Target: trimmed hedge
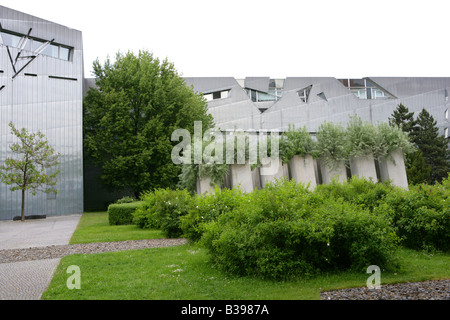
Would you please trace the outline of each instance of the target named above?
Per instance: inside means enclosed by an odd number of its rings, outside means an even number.
[[[136,201],[130,203],[112,204],[108,206],[108,219],[110,225],[126,225],[133,224],[133,213],[138,207],[142,205],[143,201]]]

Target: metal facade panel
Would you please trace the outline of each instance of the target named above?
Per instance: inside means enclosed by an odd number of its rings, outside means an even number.
[[[188,86],[194,86],[195,90],[204,94],[208,93],[221,91],[230,89],[233,87],[239,86],[238,82],[234,78],[230,77],[201,77],[197,78],[183,78]]]
[[[231,129],[235,127],[246,130],[253,129],[278,129],[282,130],[287,129],[290,124],[297,127],[306,126],[308,130],[315,131],[323,121],[332,121],[346,125],[350,115],[357,114],[365,121],[371,121],[372,123],[387,122],[395,109],[401,102],[417,115],[424,107],[431,113],[440,129],[440,134],[444,134],[444,129],[450,127],[449,120],[445,118],[445,111],[449,109],[448,102],[448,96],[450,92],[450,78],[367,78],[394,95],[398,98],[374,100],[358,98],[336,78],[328,77],[292,77],[286,79],[281,99],[275,102],[263,112],[258,109],[256,103],[252,102],[243,89],[233,88],[231,98],[210,101],[208,106],[210,113],[214,116],[216,127]],[[312,85],[309,97],[307,102],[303,102],[298,95],[298,91]],[[245,87],[249,80],[268,79],[269,78],[246,78]],[[191,83],[195,83],[194,78],[190,78]]]
[[[269,77],[246,77],[245,80],[244,84],[245,88],[252,89],[258,91],[267,93],[269,89],[269,85],[270,79]]]
[[[43,214],[50,216],[70,214],[83,212],[83,178],[82,123],[83,77],[83,57],[81,32],[0,6],[0,22],[3,28],[7,30],[25,34],[32,28],[31,36],[48,40],[54,39],[58,43],[73,47],[72,58],[68,61],[44,55],[40,55],[33,61],[17,76],[13,79],[14,72],[5,45],[0,44],[0,70],[4,71],[0,76],[0,86],[6,85],[0,92],[0,162],[10,155],[9,146],[15,141],[9,129],[8,124],[12,120],[18,128],[24,127],[31,131],[42,131],[56,151],[62,154],[59,167],[60,171],[57,187],[60,192],[55,198],[39,192],[35,197],[27,193],[26,210],[26,215]],[[11,192],[8,186],[0,183],[0,220],[11,219],[20,214],[21,196],[19,191]],[[10,52],[15,56],[18,52],[18,48],[10,48]]]

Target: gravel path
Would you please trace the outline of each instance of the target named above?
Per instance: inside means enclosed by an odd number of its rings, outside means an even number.
[[[450,300],[450,279],[445,279],[443,280],[439,280],[419,282],[409,283],[401,283],[389,285],[382,285],[380,289],[368,289],[367,287],[353,288],[338,290],[321,292],[321,299],[324,300]]]
[[[68,255],[77,254],[86,254],[119,251],[140,249],[173,246],[187,243],[185,239],[152,239],[150,240],[138,240],[114,242],[96,243],[65,245],[55,245],[43,247],[37,247],[18,249],[8,249],[0,250],[0,264],[7,263],[49,259],[61,258]]]

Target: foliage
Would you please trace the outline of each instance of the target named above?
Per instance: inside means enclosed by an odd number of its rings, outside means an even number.
[[[438,183],[433,186],[423,184],[411,186],[409,191],[397,190],[387,196],[386,203],[391,210],[392,219],[398,230],[398,234],[402,239],[402,244],[409,248],[418,249],[426,249],[450,251],[450,191],[448,179],[444,179],[443,184]]]
[[[194,197],[191,209],[186,216],[181,217],[181,226],[184,236],[190,240],[197,241],[201,238],[206,224],[217,219],[221,215],[225,213],[230,212],[241,204],[245,198],[245,194],[240,191],[240,189],[225,189],[221,190],[220,188],[216,187],[214,194],[200,195]]]
[[[46,139],[45,135],[41,132],[31,133],[25,128],[18,130],[11,121],[9,124],[12,133],[19,139],[20,143],[15,143],[10,146],[12,153],[17,155],[17,158],[7,158],[2,166],[0,166],[0,181],[8,185],[13,185],[10,189],[11,191],[22,190],[22,199],[21,220],[25,221],[25,192],[30,191],[32,195],[36,195],[38,191],[46,193],[58,193],[56,186],[57,182],[56,178],[60,171],[51,169],[59,164],[58,160],[60,156]]]
[[[340,183],[336,181],[332,181],[331,183],[327,184],[318,185],[315,191],[327,198],[330,197],[343,200],[360,206],[373,212],[373,210],[383,204],[386,196],[395,190],[395,187],[388,182],[380,183],[375,183],[372,181],[365,178],[359,178],[354,176],[347,181]]]
[[[406,156],[406,161],[405,165],[409,184],[414,185],[423,183],[427,183],[430,179],[431,170],[431,166],[427,164],[422,152],[419,148],[418,150],[411,154]]]
[[[133,214],[138,207],[143,203],[139,201],[127,203],[113,204],[109,205],[107,210],[108,214],[108,220],[110,225],[127,225],[133,223]]]
[[[333,168],[336,162],[339,162],[347,160],[348,154],[346,147],[346,143],[345,130],[343,126],[329,122],[323,122],[319,127],[316,134],[317,140],[317,144],[318,156],[329,168]]]
[[[424,109],[421,111],[416,120],[414,120],[414,113],[409,111],[404,105],[400,104],[394,111],[390,120],[391,125],[395,124],[408,134],[415,148],[415,152],[405,156],[408,180],[410,184],[430,183],[439,182],[446,176],[450,168],[450,153],[446,139],[438,133],[439,129],[436,125],[436,122],[429,112]]]
[[[197,180],[203,178],[210,177],[211,181],[211,186],[222,186],[226,176],[229,172],[229,166],[221,160],[216,158],[215,149],[210,156],[202,157],[202,163],[198,164],[194,161],[191,163],[181,165],[181,172],[179,176],[179,181],[177,186],[181,189],[185,189],[192,193],[194,193],[197,189]],[[200,142],[202,145],[202,152],[204,152],[205,148],[213,142],[207,144]],[[194,158],[194,146],[191,147],[192,159]]]
[[[138,200],[134,197],[129,196],[126,196],[122,197],[122,198],[115,201],[115,204],[120,204],[136,202]]]
[[[306,127],[296,129],[292,126],[289,126],[289,130],[282,135],[279,146],[280,148],[280,154],[282,158],[283,163],[287,163],[291,160],[293,156],[298,155],[304,157],[307,155],[314,155],[315,157],[316,151],[315,142],[312,138],[310,133],[307,131]]]
[[[441,182],[443,178],[445,178],[450,170],[450,152],[448,149],[448,143],[444,136],[439,136],[439,128],[435,125],[437,124],[433,117],[427,110],[423,109],[418,116],[417,121],[417,128],[413,141],[422,152],[426,162],[431,168],[431,173],[427,183]]]
[[[175,187],[181,169],[172,162],[171,151],[174,146],[171,136],[175,129],[183,128],[193,133],[194,121],[201,121],[203,131],[213,126],[212,116],[207,113],[207,104],[202,95],[194,92],[178,74],[173,64],[165,60],[161,61],[148,52],[142,50],[136,55],[130,52],[126,54],[117,53],[115,63],[107,59],[103,66],[97,60],[93,66],[97,87],[89,89],[84,101],[84,147],[89,158],[102,168],[102,182],[112,190],[132,189],[136,197],[143,191],[156,188]]]
[[[416,128],[416,120],[414,120],[414,112],[409,112],[408,108],[404,106],[404,105],[400,103],[394,111],[392,115],[392,118],[389,118],[389,123],[391,126],[395,126],[400,128],[400,129],[411,137],[414,135]]]
[[[361,118],[357,116],[351,116],[346,129],[346,139],[348,151],[348,155],[356,157],[366,155],[374,155],[379,154],[380,142],[378,138],[377,130],[375,126],[369,122],[363,122]]]
[[[392,223],[403,245],[414,249],[431,248],[445,251],[449,251],[450,235],[450,190],[448,186],[448,179],[444,179],[443,184],[438,184],[431,186],[424,184],[416,186],[411,186],[409,191],[395,187],[387,183],[374,183],[368,180],[352,177],[351,181],[340,184],[335,182],[330,184],[317,186],[316,191],[328,198],[332,197],[356,204],[372,212],[385,215]]]
[[[274,185],[270,184],[264,189],[250,194],[240,206],[219,216],[217,220],[207,224],[201,242],[210,250],[213,260],[219,268],[240,275],[256,275],[266,278],[282,279],[300,275],[310,275],[321,271],[350,269],[361,270],[371,264],[387,266],[392,262],[392,255],[395,250],[397,238],[393,229],[389,224],[389,220],[382,215],[376,215],[354,204],[337,199],[324,197],[317,193],[309,192],[304,186],[293,181],[280,181]]]
[[[411,154],[414,150],[413,146],[407,134],[398,127],[394,125],[390,125],[386,123],[380,123],[376,126],[377,132],[377,139],[379,144],[378,149],[378,153],[374,156],[381,157],[388,157],[397,150],[402,150],[403,154]]]
[[[142,194],[141,199],[144,203],[133,213],[135,223],[142,228],[161,229],[168,238],[175,238],[181,236],[182,234],[180,218],[188,213],[192,205],[193,199],[187,190],[172,190],[168,189],[157,189],[152,192],[146,192]]]

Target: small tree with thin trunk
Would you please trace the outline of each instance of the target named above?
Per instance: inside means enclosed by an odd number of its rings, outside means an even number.
[[[25,221],[25,195],[28,190],[32,195],[36,195],[38,191],[46,193],[58,193],[56,186],[57,181],[56,178],[60,171],[51,169],[58,165],[58,161],[60,154],[55,152],[54,148],[50,146],[44,134],[40,132],[31,133],[25,128],[18,130],[11,121],[9,125],[12,132],[20,141],[11,145],[10,149],[15,156],[14,158],[7,158],[2,166],[0,166],[0,180],[7,185],[13,185],[10,189],[12,191],[20,190],[22,194],[21,221]],[[48,171],[53,171],[49,175]]]

